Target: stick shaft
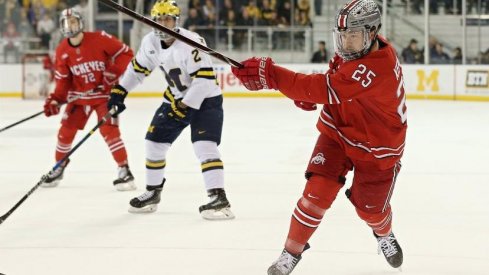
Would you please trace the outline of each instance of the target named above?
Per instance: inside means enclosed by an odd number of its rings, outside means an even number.
[[[0,217],[0,225],[21,205],[40,185],[48,178],[49,174],[53,172],[58,168],[78,149],[89,137],[93,135],[98,128],[108,120],[113,113],[111,109],[96,125],[96,126],[91,129],[61,160],[59,160],[51,170],[51,171],[41,177],[40,181],[35,184],[11,209]]]
[[[208,54],[216,58],[233,66],[240,68],[242,67],[242,64],[214,50],[196,42],[184,36],[179,33],[167,28],[160,24],[148,18],[114,2],[110,0],[99,0],[100,2],[131,17],[132,18],[172,36],[177,39]]]

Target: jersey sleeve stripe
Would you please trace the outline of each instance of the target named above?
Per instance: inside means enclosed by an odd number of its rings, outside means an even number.
[[[68,74],[62,74],[58,71],[55,71],[55,77],[58,79],[60,79],[68,77]]]
[[[205,67],[207,68],[201,68],[197,71],[193,73],[190,73],[190,76],[194,78],[199,78],[212,79],[210,80],[216,79],[216,77],[213,68]]]
[[[329,74],[326,74],[327,84],[328,94],[329,104],[339,104],[341,103],[336,93],[332,87],[330,81]]]
[[[135,72],[142,73],[146,76],[150,75],[151,73],[151,71],[145,67],[139,64],[135,58],[131,61],[133,68]]]
[[[175,102],[175,100],[174,96],[171,92],[169,88],[167,88],[164,93],[163,97],[171,103]]]
[[[112,56],[112,60],[114,60],[118,57],[117,56],[124,52],[127,52],[128,50],[128,46],[124,44],[122,48]]]

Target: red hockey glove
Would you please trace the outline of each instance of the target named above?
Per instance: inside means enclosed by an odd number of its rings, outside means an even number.
[[[61,102],[62,103],[63,103],[61,99],[60,99],[56,96],[54,94],[50,94],[48,98],[46,98],[44,105],[44,114],[48,117],[53,115],[57,115],[60,111]]]
[[[271,74],[271,67],[273,63],[272,59],[267,57],[260,57],[262,58],[253,57],[242,62],[243,68],[231,67],[233,73],[243,84],[247,89],[254,91],[264,89],[277,89],[277,85]]]
[[[294,100],[294,104],[299,108],[306,111],[312,111],[317,110],[317,105],[318,104],[309,102]]]

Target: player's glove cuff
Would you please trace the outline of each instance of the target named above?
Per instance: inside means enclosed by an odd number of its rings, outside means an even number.
[[[124,103],[125,97],[126,97],[128,93],[126,89],[120,85],[115,85],[111,90],[110,94],[110,98],[107,105],[108,109],[110,110],[114,109],[114,112],[113,117],[115,117],[126,109],[126,107]]]
[[[168,116],[174,118],[172,119],[179,120],[177,121],[183,120],[187,117],[189,109],[192,109],[182,103],[182,99],[179,99],[172,102],[171,103],[171,109],[169,113],[168,112]]]
[[[277,89],[278,87],[273,75],[273,62],[271,58],[267,57],[260,57],[262,58],[253,57],[242,62],[243,68],[232,67],[232,72],[242,83],[246,88],[253,91],[265,89]]]

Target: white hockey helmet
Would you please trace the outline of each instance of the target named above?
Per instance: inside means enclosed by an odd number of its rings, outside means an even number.
[[[333,37],[335,52],[346,61],[347,61],[359,58],[367,54],[375,41],[379,30],[381,27],[381,14],[379,9],[374,0],[352,0],[339,10],[336,19],[335,26],[333,30]],[[347,43],[347,39],[357,39],[358,45],[355,47]],[[370,32],[374,32],[374,35],[372,39],[370,37]]]
[[[151,10],[151,16],[152,20],[156,21],[160,18],[167,16],[172,16],[175,20],[175,25],[172,31],[178,32],[180,13],[180,9],[175,1],[171,0],[158,0],[153,6]],[[155,35],[165,42],[169,42],[175,39],[173,37],[157,29],[153,29]]]
[[[81,13],[74,9],[70,8],[66,9],[64,9],[61,13],[59,21],[60,26],[60,30],[63,35],[64,36],[70,38],[75,36],[84,30],[84,25],[83,18],[81,14]],[[74,30],[74,27],[69,19],[71,18],[75,18],[78,22],[78,26]]]

